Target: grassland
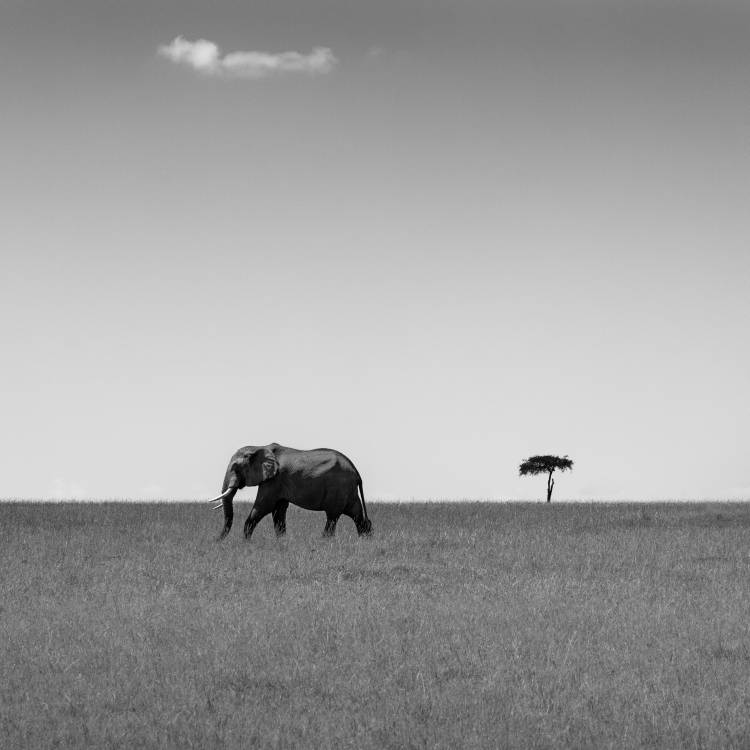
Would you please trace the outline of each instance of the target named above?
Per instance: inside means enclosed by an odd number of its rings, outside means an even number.
[[[246,507],[238,503],[239,525],[222,545],[214,542],[221,520],[201,505],[0,504],[0,746],[4,748],[90,747],[259,748],[461,748],[750,747],[750,505],[456,504],[373,505],[374,537],[358,540],[352,524],[343,518],[335,540],[320,538],[325,517],[290,508],[287,538],[276,540],[270,521],[264,521],[249,544],[240,537]]]

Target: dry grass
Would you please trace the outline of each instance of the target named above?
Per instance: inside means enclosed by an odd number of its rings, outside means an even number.
[[[529,504],[371,505],[375,537],[361,541],[345,518],[334,540],[320,538],[324,517],[290,508],[288,537],[278,541],[265,520],[249,544],[240,538],[245,507],[231,536],[221,545],[214,542],[221,520],[197,505],[0,505],[1,624],[0,745],[5,748],[86,747],[264,748],[749,747],[750,739],[750,506],[739,504],[647,505]]]

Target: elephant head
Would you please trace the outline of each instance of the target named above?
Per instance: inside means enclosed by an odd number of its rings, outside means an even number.
[[[271,446],[258,447],[254,446],[248,446],[238,450],[231,458],[226,471],[222,489],[223,494],[232,489],[237,490],[247,486],[256,486],[277,476],[279,465]]]
[[[224,509],[225,524],[220,538],[226,536],[232,526],[233,512],[232,501],[238,490],[248,486],[256,486],[272,479],[278,474],[279,468],[278,461],[273,451],[273,445],[267,446],[247,446],[237,450],[230,460],[226,470],[222,488],[222,494],[210,501],[215,503],[214,509]]]

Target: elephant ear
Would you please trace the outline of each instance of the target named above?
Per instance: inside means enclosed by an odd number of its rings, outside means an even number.
[[[276,457],[272,451],[266,447],[262,447],[253,450],[248,457],[248,465],[245,473],[247,486],[256,486],[273,478],[278,472],[279,466]]]
[[[275,477],[279,469],[279,465],[277,460],[273,453],[270,450],[266,450],[261,453],[261,470],[262,482],[266,481]]]

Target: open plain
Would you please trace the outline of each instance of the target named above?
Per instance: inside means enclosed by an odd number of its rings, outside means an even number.
[[[215,542],[222,520],[200,504],[68,504],[6,503],[0,505],[0,746],[7,748],[498,748],[745,748],[750,746],[750,505],[738,503],[644,504],[513,503],[369,504],[375,535],[359,540],[350,521],[342,519],[335,539],[321,538],[324,516],[289,507],[287,537],[275,539],[270,519],[263,521],[249,543],[240,534],[249,505],[237,502],[235,528],[224,543]]]

